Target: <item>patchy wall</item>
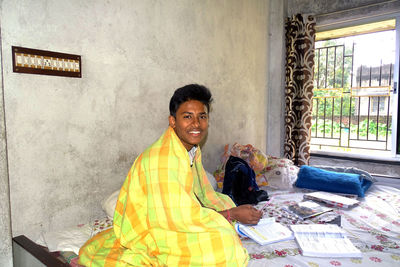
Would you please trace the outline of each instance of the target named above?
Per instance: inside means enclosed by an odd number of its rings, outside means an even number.
[[[9,180],[8,179],[7,156],[4,113],[3,89],[2,76],[0,74],[0,241],[0,266],[5,267],[12,266],[12,251],[11,232],[10,209]],[[0,52],[0,73],[2,73],[2,56]],[[0,24],[0,41],[1,39],[1,22]],[[1,5],[0,8],[1,11]],[[0,46],[1,49],[1,43]]]
[[[269,2],[268,41],[268,65],[267,63],[268,68],[267,72],[268,76],[267,94],[267,143],[266,152],[267,154],[279,157],[283,156],[284,152],[284,146],[285,130],[284,126],[285,104],[285,53],[286,49],[285,44],[285,22],[287,6],[287,0],[271,0]]]
[[[156,140],[167,127],[168,103],[175,88],[194,82],[204,84],[212,90],[215,100],[211,114],[210,129],[203,156],[206,168],[212,171],[217,167],[224,143],[250,143],[264,149],[266,140],[266,50],[268,11],[267,1],[226,0],[218,1],[176,0],[172,1],[152,0],[141,1],[105,0],[70,1],[28,0],[23,1],[3,0],[1,14],[4,89],[8,147],[12,232],[13,236],[24,234],[35,240],[41,231],[53,230],[88,221],[102,215],[100,201],[108,194],[119,188],[136,156],[146,147]],[[12,73],[11,45],[82,55],[82,79]]]
[[[299,13],[302,14],[314,14],[318,15],[323,14],[330,13],[342,10],[347,10],[361,7],[362,6],[367,6],[372,4],[388,2],[394,2],[387,0],[288,0],[288,6],[287,11],[289,16]]]

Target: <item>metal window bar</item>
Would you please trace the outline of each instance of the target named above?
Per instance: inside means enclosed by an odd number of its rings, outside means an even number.
[[[389,118],[390,112],[389,114],[390,106],[390,94],[387,98],[388,103],[387,114],[386,118],[387,122],[386,120],[387,130],[385,135],[386,147],[385,145],[386,150],[389,150],[388,144],[388,140],[389,124]]]
[[[357,140],[361,139],[359,138],[360,124],[360,120],[361,104],[361,97],[358,97],[358,106],[357,121]]]
[[[386,150],[387,150],[391,149],[388,147],[388,139],[389,123],[389,119],[390,111],[389,113],[390,102],[390,98],[391,100],[390,94],[393,93],[393,89],[390,89],[389,92],[389,96],[387,98],[388,103],[387,116],[387,124],[386,122],[387,127],[386,136]],[[390,64],[389,69],[389,81],[388,86],[389,84],[390,88],[394,88],[392,86],[392,81],[393,73],[392,75],[394,65],[392,64]],[[392,131],[390,128],[390,132],[392,133]]]
[[[379,121],[380,105],[380,97],[378,97],[378,102],[377,113],[376,122],[377,120],[376,131],[376,140],[380,139],[379,138]],[[379,80],[378,83],[380,87],[382,84],[382,60],[380,60],[379,76]]]
[[[331,106],[332,110],[331,115],[331,138],[333,138],[334,126],[333,121],[334,123],[334,97],[330,98],[332,99],[331,104],[332,102]]]
[[[328,70],[328,48],[326,48],[325,57],[325,86],[323,87],[327,88],[328,86],[327,87],[328,77],[328,72],[327,74]]]
[[[339,134],[339,147],[343,146],[342,145],[342,118],[343,102],[343,97],[341,97],[340,100],[341,100],[340,109],[340,118],[339,123],[340,121]],[[342,81],[342,86],[343,84],[343,79]]]
[[[378,101],[377,106],[376,124],[376,134],[375,132],[376,137],[376,141],[378,141],[379,137],[379,120],[380,104],[380,98],[381,98],[379,95],[377,101]]]
[[[325,139],[326,127],[326,98],[324,98],[324,110],[323,125],[323,136]]]
[[[368,97],[368,106],[367,121],[367,131],[366,135],[367,135],[366,137],[368,141],[369,139],[369,132],[370,118],[371,102],[371,97]],[[359,116],[361,115],[360,113]]]
[[[315,54],[317,57],[316,80],[317,90],[324,90],[328,91],[341,90],[340,101],[339,119],[335,112],[339,107],[335,107],[337,95],[333,93],[327,96],[315,95],[314,98],[314,121],[315,131],[312,137],[327,139],[337,140],[339,144],[332,146],[347,147],[353,147],[369,149],[388,150],[389,133],[390,129],[390,100],[392,73],[393,64],[389,64],[389,75],[384,76],[383,73],[384,66],[381,61],[378,72],[378,86],[373,86],[372,81],[377,77],[376,70],[371,67],[365,72],[367,81],[362,80],[365,66],[360,66],[358,74],[356,78],[358,86],[353,88],[354,64],[353,56],[354,54],[354,42],[351,48],[351,55],[346,55],[345,45],[339,45],[317,48]],[[367,145],[363,147],[352,145],[350,141],[364,141],[385,142],[384,148],[372,148]],[[349,87],[346,86],[344,74],[346,59],[350,59],[351,66],[348,71],[350,76],[349,83]],[[364,95],[360,95],[360,91],[363,94],[364,94],[366,89],[387,88],[388,92],[385,94],[379,93],[368,93]],[[332,48],[333,53],[333,81],[329,75],[329,66],[330,54],[328,48]],[[320,98],[323,98],[322,136],[321,138],[319,129],[320,112]],[[371,112],[371,97],[377,98],[377,104],[376,117]],[[379,127],[384,121],[386,117],[386,129],[383,141],[379,133]],[[337,69],[338,65],[341,71],[341,88],[335,88],[339,83],[337,75]],[[329,124],[328,109],[328,103],[327,98],[331,99],[330,107],[331,111],[330,118],[331,122]],[[335,122],[339,121],[339,135],[335,135]],[[343,144],[343,131],[347,130],[347,144]],[[376,128],[373,132],[371,120],[374,116],[376,120]],[[342,56],[341,63],[337,65],[338,55],[338,51],[342,51]],[[368,100],[368,108],[361,109],[363,103],[362,99]],[[364,122],[366,117],[367,128],[361,129],[361,118]],[[389,77],[389,83],[387,86],[383,85],[383,77]],[[351,137],[354,130],[352,132],[352,125],[356,126],[356,138]],[[385,106],[387,106],[385,117],[380,111],[382,104],[385,111]],[[347,93],[349,101],[348,104],[344,105],[344,98]],[[325,57],[324,62],[326,66],[321,65],[321,58]],[[348,106],[348,115],[343,112],[345,107]],[[319,88],[321,81],[325,88]],[[354,106],[356,114],[352,112],[354,99]],[[364,138],[361,138],[360,133],[362,129]],[[358,89],[358,95],[353,91]],[[323,144],[331,147],[330,144]],[[374,138],[370,137],[375,134]],[[346,116],[346,120],[342,119]],[[330,131],[330,135],[326,134]],[[344,89],[349,88],[350,90]]]
[[[372,85],[372,66],[370,66],[369,69],[369,81],[368,81],[370,88]]]
[[[321,87],[320,86],[319,82],[320,80],[320,49],[318,49],[316,50],[316,54],[318,61],[317,59],[318,64],[317,79],[317,88]]]
[[[353,58],[355,45],[353,41],[352,46],[351,62],[350,77],[350,88],[354,87],[353,86],[354,70],[354,62]],[[351,131],[351,118],[352,118],[351,114],[352,105],[351,107],[352,101],[351,92],[350,90],[349,115],[349,130],[347,144],[348,149],[350,147]]]
[[[315,136],[318,136],[318,118],[319,120],[318,115],[319,104],[319,100],[317,97],[316,102],[317,102],[316,115],[316,122],[315,126],[316,124],[315,130],[316,128],[315,132]]]
[[[336,85],[336,58],[337,46],[335,46],[334,49],[334,58],[333,73],[333,86],[334,88],[338,87]]]

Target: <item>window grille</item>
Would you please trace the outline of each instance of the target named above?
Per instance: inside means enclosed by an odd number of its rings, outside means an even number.
[[[313,116],[311,134],[311,149],[316,150],[357,151],[374,151],[391,152],[392,123],[393,79],[395,40],[395,30],[382,32],[369,34],[370,40],[365,36],[360,39],[352,37],[347,37],[334,40],[316,42],[315,58],[314,81]],[[385,38],[386,42],[393,42],[391,49],[381,47],[381,50],[373,47],[367,48],[374,38]]]

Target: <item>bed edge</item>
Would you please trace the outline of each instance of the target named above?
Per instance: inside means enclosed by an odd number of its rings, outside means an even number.
[[[47,266],[62,267],[68,267],[69,265],[61,261],[54,255],[43,248],[25,236],[23,235],[18,235],[20,236],[13,237],[12,240],[18,245],[29,253],[35,258],[45,265]]]

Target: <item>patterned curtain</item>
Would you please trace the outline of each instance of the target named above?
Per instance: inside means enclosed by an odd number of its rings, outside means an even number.
[[[285,93],[285,131],[284,154],[285,157],[292,160],[297,165],[308,165],[310,157],[310,147],[312,108],[313,84],[314,62],[315,30],[315,19],[312,15],[305,18],[298,14],[286,19],[286,62]]]

